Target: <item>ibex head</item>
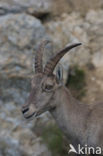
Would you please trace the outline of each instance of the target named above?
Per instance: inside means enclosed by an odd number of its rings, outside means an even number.
[[[30,95],[26,104],[22,106],[22,112],[25,118],[28,119],[34,116],[36,117],[37,116],[44,112],[52,109],[56,107],[55,105],[51,105],[53,104],[49,101],[51,101],[55,92],[61,85],[61,75],[60,71],[56,73],[58,74],[56,75],[54,75],[53,72],[56,66],[59,61],[64,55],[65,54],[71,49],[80,45],[82,44],[80,43],[73,44],[71,45],[66,47],[60,51],[53,57],[48,61],[43,71],[42,60],[42,56],[44,49],[45,45],[49,42],[47,41],[43,41],[40,45],[38,50],[35,56],[35,73],[34,77],[31,82],[31,91]]]

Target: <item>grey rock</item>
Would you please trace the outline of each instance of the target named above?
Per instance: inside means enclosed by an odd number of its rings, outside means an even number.
[[[19,144],[18,140],[14,139],[10,137],[8,137],[2,136],[4,137],[0,137],[0,156],[5,156],[3,155],[8,156],[22,156],[23,154],[20,150],[19,148]]]
[[[96,52],[92,57],[92,62],[91,60],[92,64],[95,64],[93,65],[97,68],[99,68],[103,67],[103,51],[99,51],[101,52]]]
[[[40,145],[39,141],[40,143],[40,139],[37,139],[31,132],[30,134],[30,130],[22,130],[24,131],[18,134],[21,136],[17,136],[22,138],[19,141],[17,137],[7,136],[0,136],[0,156],[39,156],[37,155],[42,156],[51,156],[50,152],[47,150],[46,146],[41,143]]]
[[[40,21],[34,17],[26,14],[24,13],[20,13],[22,14],[8,14],[4,16],[0,16],[0,34],[1,32],[0,41],[0,133],[0,156],[37,156],[41,156],[45,155],[49,156],[51,155],[46,146],[45,145],[41,143],[41,139],[38,139],[32,131],[32,127],[33,128],[35,124],[35,120],[31,121],[25,121],[21,112],[21,108],[22,104],[24,104],[29,94],[30,86],[30,81],[31,77],[33,74],[33,68],[32,70],[33,62],[33,57],[40,42],[42,40],[48,37],[45,31],[44,27]]]
[[[101,8],[102,10],[103,5],[103,1],[101,0],[97,1],[99,0],[89,0],[91,1],[83,0],[53,0],[53,13],[57,15],[59,15],[65,12],[65,13],[72,12],[77,12],[77,11],[81,13],[82,15],[86,15],[88,11],[89,10],[93,9],[96,10]]]
[[[9,72],[15,73],[15,72],[19,74],[21,71],[21,69],[24,69],[24,73],[22,70],[23,76],[25,73],[25,68],[29,73],[28,68],[28,67],[32,66],[32,53],[36,50],[37,46],[41,40],[47,37],[44,26],[43,26],[39,20],[31,16],[24,14],[18,14],[14,15],[10,14],[11,15],[8,15],[0,17],[0,34],[1,32],[0,41],[0,68],[4,70],[3,71],[7,72],[11,71]]]
[[[84,44],[83,45],[77,48],[74,48],[71,52],[66,54],[61,60],[60,63],[62,64],[64,71],[64,82],[68,81],[67,80],[67,77],[69,69],[69,67],[76,64],[77,65],[82,66],[90,61],[91,57],[90,50],[88,47],[88,40],[89,42],[88,36],[86,30],[87,29],[89,28],[89,23],[83,21],[83,19],[81,18],[79,13],[73,13],[69,15],[67,14],[63,14],[62,16],[62,20],[60,21],[52,21],[48,23],[46,23],[46,27],[50,36],[51,36],[51,40],[53,40],[53,44],[55,45],[55,49],[59,49],[57,50],[55,51],[59,51],[60,48],[63,48],[67,44],[76,43],[80,42]]]
[[[0,155],[3,156],[39,156],[37,155],[44,156],[51,156],[51,154],[48,150],[47,148],[42,142],[41,138],[37,138],[34,132],[32,132],[32,128],[33,128],[35,124],[35,120],[31,121],[27,121],[23,120],[23,116],[22,116],[20,111],[20,107],[17,106],[16,107],[14,102],[8,102],[10,103],[5,103],[5,108],[3,104],[0,108],[0,145]]]
[[[0,0],[0,15],[3,15],[13,13],[13,14],[17,13],[21,13],[25,12],[31,14],[33,14],[35,16],[41,16],[51,12],[52,5],[52,1],[50,0],[28,0],[30,1],[26,0],[21,0],[23,1],[17,0]]]
[[[81,42],[84,44],[80,47],[76,48],[66,55],[63,58],[60,62],[64,69],[64,82],[66,82],[68,73],[69,67],[74,65],[78,65],[82,67],[91,62],[96,68],[101,68],[102,72],[103,62],[103,30],[102,32],[103,24],[102,20],[103,12],[102,10],[95,11],[91,10],[92,11],[87,12],[85,17],[81,17],[80,13],[76,12],[69,14],[63,13],[60,20],[51,21],[47,22],[43,25],[38,19],[32,16],[25,14],[28,13],[32,15],[39,11],[39,7],[43,8],[39,1],[35,1],[37,6],[35,12],[35,8],[32,3],[33,1],[19,1],[7,1],[2,0],[0,3],[1,7],[0,10],[0,14],[7,14],[4,16],[0,16],[0,144],[3,146],[0,146],[0,156],[5,156],[2,154],[13,156],[23,155],[28,156],[50,156],[51,154],[46,147],[42,142],[41,138],[37,137],[32,131],[35,125],[35,120],[31,121],[25,121],[22,115],[21,110],[21,105],[24,104],[29,94],[30,88],[30,80],[33,75],[33,57],[41,40],[49,38],[53,41],[53,48],[51,44],[47,45],[45,53],[43,58],[45,64],[49,58],[68,43]],[[49,114],[47,117],[44,113],[40,119],[43,122],[47,122],[49,118]],[[48,10],[48,3],[44,3],[47,7]],[[25,11],[26,13],[21,13]],[[101,79],[100,85],[102,81]]]
[[[67,44],[79,42],[83,43],[81,44],[83,45],[79,47],[74,49],[69,53],[64,56],[61,61],[60,61],[64,69],[64,81],[65,83],[67,79],[67,75],[69,67],[75,65],[82,66],[82,67],[92,62],[96,67],[99,66],[99,67],[102,66],[103,40],[103,21],[101,20],[103,16],[103,10],[97,10],[99,11],[91,10],[89,11],[88,11],[85,17],[82,17],[80,13],[78,12],[73,12],[70,14],[65,14],[67,13],[62,14],[62,16],[61,20],[53,21],[46,23],[45,25],[52,40],[53,40],[55,47],[55,49],[59,49],[63,47]],[[99,55],[98,53],[99,50]]]

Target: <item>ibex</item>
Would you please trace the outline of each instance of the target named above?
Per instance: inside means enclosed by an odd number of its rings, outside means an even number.
[[[42,57],[44,49],[48,41],[43,41],[40,45],[35,56],[35,74],[31,82],[31,92],[29,97],[25,105],[22,106],[22,112],[25,118],[28,119],[38,116],[46,111],[49,111],[52,115],[56,121],[57,124],[63,132],[68,139],[71,140],[71,144],[77,149],[78,144],[79,144],[84,147],[86,144],[90,147],[94,147],[95,148],[99,146],[103,149],[103,103],[99,103],[94,105],[93,108],[90,108],[89,105],[80,102],[72,96],[69,90],[63,85],[62,80],[62,70],[59,70],[56,75],[53,72],[57,64],[62,57],[71,49],[80,45],[82,44],[80,43],[73,44],[71,45],[67,45],[64,49],[60,50],[57,54],[48,61],[44,69],[43,70],[42,61]]]

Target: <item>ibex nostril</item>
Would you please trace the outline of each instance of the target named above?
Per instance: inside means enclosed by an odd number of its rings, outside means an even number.
[[[27,108],[23,110],[22,111],[23,114],[27,112],[29,109],[30,108]]]

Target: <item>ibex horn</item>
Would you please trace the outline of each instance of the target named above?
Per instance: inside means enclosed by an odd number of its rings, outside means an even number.
[[[52,58],[48,61],[45,67],[44,72],[46,75],[51,75],[52,74],[54,69],[59,61],[67,52],[73,48],[81,45],[81,43],[77,43],[70,45],[65,47],[65,48],[61,50]]]
[[[43,71],[42,58],[44,49],[46,45],[47,44],[51,41],[46,40],[44,42],[43,40],[41,44],[40,44],[38,49],[35,55],[35,73],[42,73]]]

